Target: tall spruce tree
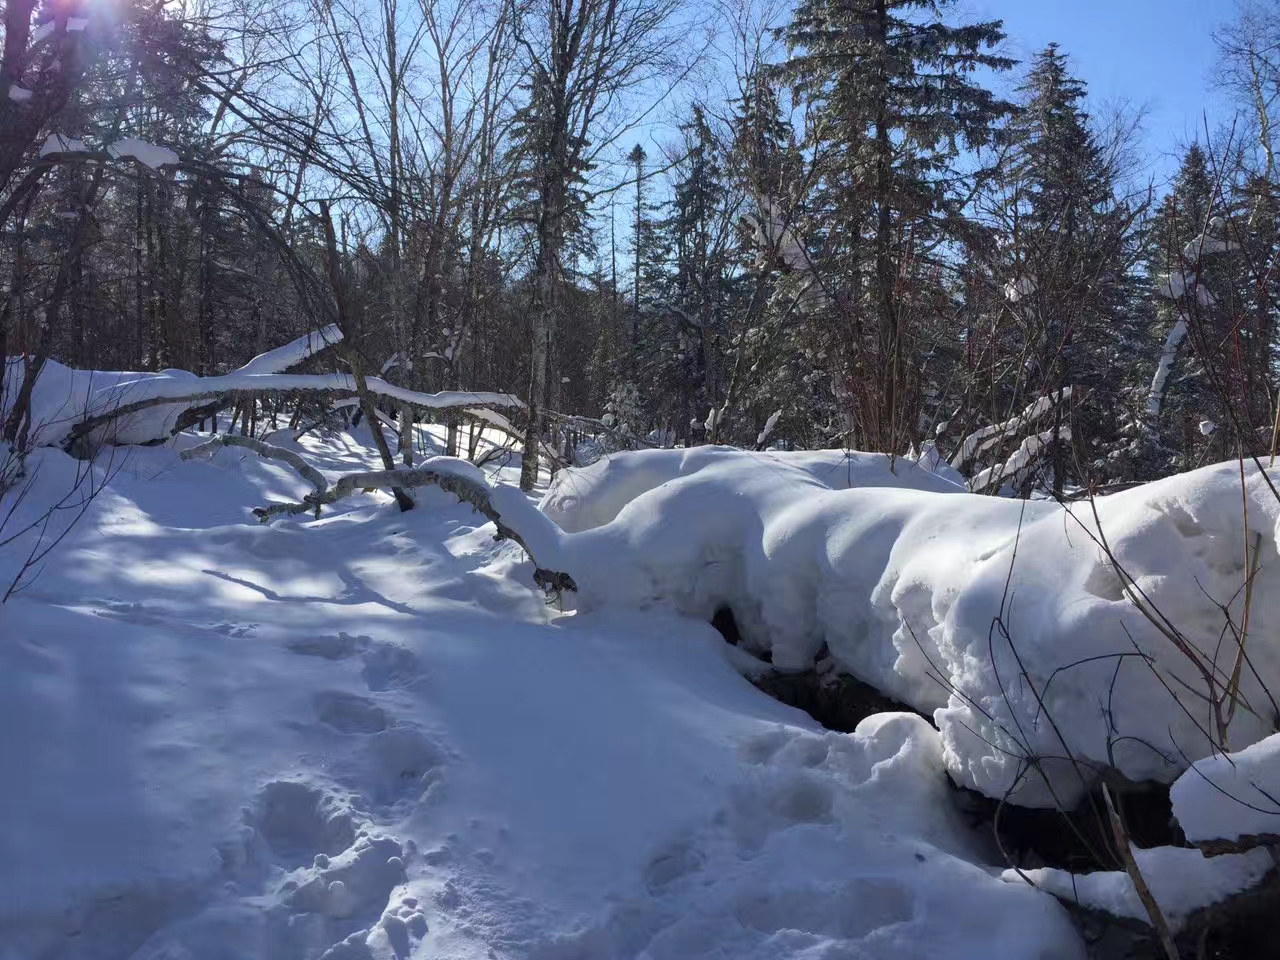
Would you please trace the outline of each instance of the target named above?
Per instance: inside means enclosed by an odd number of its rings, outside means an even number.
[[[1020,408],[1039,396],[1052,394],[1064,400],[1055,405],[1050,431],[1054,490],[1061,493],[1069,471],[1084,472],[1073,479],[1082,483],[1106,468],[1103,453],[1115,445],[1123,377],[1116,377],[1119,347],[1124,338],[1131,288],[1130,264],[1134,253],[1133,212],[1116,195],[1114,178],[1095,140],[1084,105],[1086,85],[1070,74],[1066,58],[1053,43],[1037,55],[1020,90],[1025,101],[1005,133],[1010,150],[1004,176],[1003,226],[1006,231],[1004,289],[1026,359],[1008,402]],[[1064,397],[1069,386],[1074,393],[1075,416]],[[1067,456],[1074,436],[1075,456]]]
[[[1000,20],[953,26],[943,19],[953,0],[802,0],[783,34],[792,53],[781,69],[810,108],[813,153],[823,159],[832,217],[845,221],[840,230],[859,266],[841,271],[854,282],[839,304],[851,327],[855,436],[849,439],[869,449],[902,451],[916,439],[919,357],[923,350],[917,324],[937,306],[936,270],[930,260],[939,243],[960,233],[965,179],[957,163],[965,147],[985,143],[1010,106],[974,80],[976,69],[1007,70],[1014,62],[991,51],[1003,38]]]

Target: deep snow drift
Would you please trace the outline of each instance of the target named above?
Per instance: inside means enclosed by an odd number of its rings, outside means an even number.
[[[730,662],[737,654],[706,624],[661,611],[561,615],[527,586],[532,568],[511,544],[496,546],[477,515],[439,491],[421,490],[419,509],[401,515],[383,494],[345,499],[321,519],[254,524],[250,509],[309,489],[289,468],[228,448],[209,461],[182,462],[172,448],[116,450],[115,477],[42,570],[0,610],[0,765],[13,780],[0,803],[0,957],[90,960],[292,960],[425,957],[574,958],[1029,957],[1080,958],[1081,945],[1063,910],[1050,896],[1000,879],[995,852],[950,806],[940,734],[915,715],[877,715],[850,736],[830,733],[750,687]],[[39,450],[28,464],[38,475],[14,522],[36,514],[71,485],[78,465],[57,450]],[[373,464],[367,445],[346,436],[303,439],[300,449],[330,477]],[[6,579],[22,564],[32,532],[0,552]]]

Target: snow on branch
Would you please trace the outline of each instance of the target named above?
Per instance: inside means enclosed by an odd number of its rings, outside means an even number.
[[[1017,476],[1028,468],[1037,455],[1043,452],[1054,439],[1055,431],[1051,430],[1026,437],[1019,446],[1003,464],[985,469],[974,476],[969,482],[969,489],[974,492],[984,491],[993,486],[998,487],[1004,480],[1016,480]],[[1057,439],[1064,441],[1070,440],[1070,428],[1064,425],[1057,432]]]
[[[776,258],[788,270],[800,273],[814,273],[814,266],[807,252],[775,202],[770,197],[758,201],[762,214],[761,218],[749,213],[742,218],[752,227],[761,262]]]
[[[1152,426],[1160,416],[1165,387],[1179,348],[1188,333],[1188,326],[1185,318],[1180,317],[1167,334],[1149,390],[1145,409],[1148,427]]]
[[[1027,407],[1019,414],[1003,422],[984,427],[966,436],[950,462],[951,467],[958,470],[974,456],[983,452],[1002,440],[1015,435],[1018,431],[1041,417],[1058,403],[1070,399],[1072,388],[1068,386],[1056,392],[1040,397]]]
[[[419,468],[361,472],[345,475],[330,487],[322,475],[295,453],[255,441],[251,444],[235,442],[243,438],[233,438],[231,442],[254,450],[264,457],[286,460],[316,486],[316,492],[300,502],[286,502],[255,509],[254,514],[265,523],[276,517],[313,512],[318,516],[321,506],[334,503],[360,490],[377,489],[406,489],[434,485],[452,494],[495,524],[499,539],[510,539],[526,551],[535,564],[534,581],[545,590],[559,592],[578,589],[571,575],[540,565],[539,557],[555,562],[559,560],[561,534],[550,519],[543,515],[521,494],[501,485],[493,486],[479,469],[464,460],[448,457],[429,458]],[[187,452],[195,456],[203,447]]]
[[[207,442],[196,447],[185,450],[180,455],[180,459],[185,460],[210,458],[223,446],[235,446],[249,449],[264,459],[283,461],[293,467],[314,489],[314,496],[322,497],[328,489],[328,482],[322,473],[296,452],[249,437],[224,434],[213,438]]]
[[[343,336],[337,324],[332,324],[319,330],[310,332],[285,345],[266,352],[255,357],[238,369],[235,373],[256,375],[282,372],[301,363],[312,356],[340,342]]]

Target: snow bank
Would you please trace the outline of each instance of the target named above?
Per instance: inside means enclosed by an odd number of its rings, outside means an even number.
[[[1271,838],[1268,842],[1280,842],[1280,734],[1275,734],[1232,754],[1219,754],[1201,759],[1174,783],[1171,790],[1174,815],[1189,840],[1195,843],[1223,841],[1229,844],[1250,838]]]
[[[1221,605],[1240,623],[1244,577],[1239,466],[1215,465],[1102,499],[1070,506],[893,488],[830,489],[808,470],[756,455],[711,450],[618,455],[603,465],[561,473],[542,508],[567,530],[538,562],[574,576],[579,609],[665,605],[706,620],[722,605],[732,608],[746,645],[786,671],[806,669],[825,647],[847,671],[933,717],[941,732],[948,769],[961,784],[1026,805],[1072,804],[1103,767],[1114,766],[1133,779],[1173,780],[1189,761],[1210,755],[1215,719],[1201,667],[1215,674],[1218,696],[1235,658]],[[1279,504],[1258,469],[1249,468],[1246,486],[1249,532],[1262,545],[1249,626],[1250,663],[1241,680],[1244,702],[1264,706],[1280,681],[1280,563],[1275,563]],[[1228,731],[1232,743],[1252,743],[1274,731],[1265,709],[1238,711]],[[1104,537],[1152,618],[1133,602],[1100,544]],[[1182,650],[1151,621],[1164,617],[1181,632]],[[932,486],[933,476],[907,474]]]
[[[226,449],[213,461],[183,461],[171,448],[115,450],[127,463],[35,583],[0,609],[0,768],[22,781],[7,793],[0,831],[0,956],[124,960],[291,960],[447,957],[453,960],[812,960],[815,956],[1081,959],[1084,951],[1062,908],[1049,896],[1004,882],[988,867],[992,854],[949,805],[941,736],[918,717],[896,714],[867,719],[853,735],[832,734],[753,688],[726,660],[727,647],[708,625],[660,612],[611,611],[559,618],[507,572],[513,557],[467,507],[424,491],[416,510],[401,515],[386,496],[354,497],[320,521],[260,526],[247,521],[249,506],[310,489],[289,467]],[[308,437],[294,445],[330,478],[376,465],[376,453],[351,436]],[[29,458],[48,499],[85,463],[45,448]],[[563,536],[525,500],[555,546]],[[24,555],[26,540],[0,552],[0,562]]]
[[[1172,931],[1176,933],[1191,913],[1253,886],[1274,867],[1270,856],[1265,850],[1254,850],[1246,854],[1207,858],[1199,850],[1173,847],[1160,847],[1149,849],[1133,849],[1134,856],[1143,877]],[[1149,922],[1148,915],[1127,873],[1120,871],[1102,871],[1086,874],[1074,874],[1055,868],[1023,870],[1027,878],[1039,888],[1066,900],[1119,917]],[[1011,883],[1024,882],[1017,871],[1007,869],[1002,876]]]
[[[926,462],[880,454],[834,450],[749,452],[730,447],[700,446],[687,449],[650,449],[606,456],[585,467],[558,471],[539,507],[566,532],[575,533],[604,525],[614,519],[624,506],[643,494],[673,480],[710,468],[753,471],[759,469],[784,487],[791,479],[803,485],[815,484],[828,489],[846,489],[856,487],[898,487],[946,492],[963,491],[963,479],[941,463],[931,470]]]

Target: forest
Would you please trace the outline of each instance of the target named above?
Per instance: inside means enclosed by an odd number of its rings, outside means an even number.
[[[1253,960],[1275,954],[1280,903],[1280,467],[1280,0],[1222,3],[1210,32],[1178,2],[1151,24],[1126,0],[1083,28],[1102,0],[1027,3],[1078,44],[1028,42],[970,0],[0,0],[0,850],[0,960]],[[1094,91],[1195,73],[1188,35],[1212,66],[1171,91],[1163,108]],[[1132,51],[1132,63],[1099,66],[1096,49]]]
[[[1144,181],[1138,109],[1091,112],[1085,83],[1056,44],[1020,64],[1003,55],[1000,22],[962,22],[949,2],[805,3],[790,9],[729,0],[710,11],[672,1],[525,3],[485,0],[265,5],[110,4],[100,9],[14,0],[7,7],[0,159],[4,352],[37,373],[46,357],[82,369],[223,373],[272,347],[340,318],[351,363],[412,390],[509,391],[530,404],[522,444],[532,466],[540,442],[553,470],[604,449],[718,443],[956,456],[973,431],[1016,418],[1020,426],[958,460],[966,475],[1004,464],[1025,443],[1008,477],[1023,495],[1145,480],[1272,446],[1276,420],[1274,134],[1280,28],[1273,13],[1247,8],[1215,34],[1221,82],[1238,108],[1231,124],[1184,146],[1173,183]],[[661,146],[630,144],[640,120],[657,112],[665,123]],[[1002,74],[1018,77],[1009,100],[992,91]],[[25,412],[15,404],[6,429],[16,439]]]

